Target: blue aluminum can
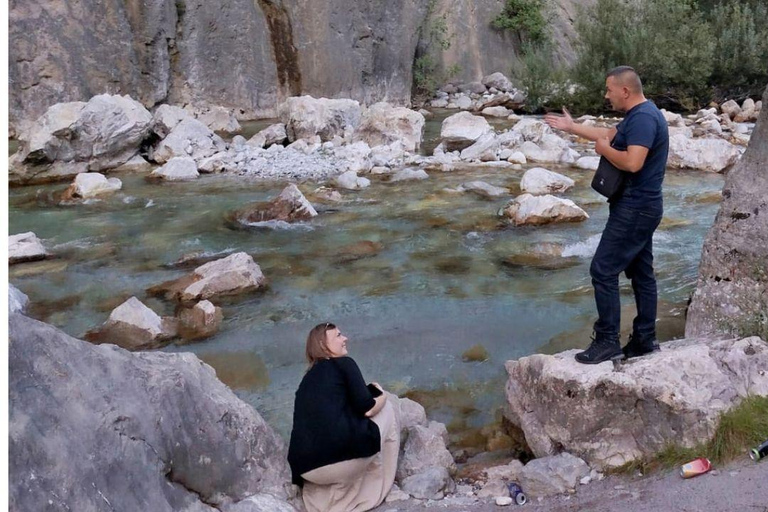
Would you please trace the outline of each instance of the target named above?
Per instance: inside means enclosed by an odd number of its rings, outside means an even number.
[[[508,485],[509,495],[514,501],[517,505],[523,505],[527,502],[527,498],[519,484],[515,482],[510,482]]]

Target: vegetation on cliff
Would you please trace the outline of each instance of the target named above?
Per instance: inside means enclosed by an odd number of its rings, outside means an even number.
[[[597,0],[593,6],[581,10],[577,19],[577,61],[570,67],[558,67],[551,64],[551,53],[547,37],[523,45],[521,64],[513,70],[513,75],[528,89],[529,109],[533,111],[569,105],[576,112],[596,111],[604,108],[603,92],[605,71],[618,65],[630,65],[637,69],[644,81],[646,95],[661,106],[677,110],[694,110],[712,101],[759,95],[768,79],[768,26],[760,21],[768,18],[768,5],[757,0],[715,1],[677,0],[650,0],[643,2],[628,0]]]

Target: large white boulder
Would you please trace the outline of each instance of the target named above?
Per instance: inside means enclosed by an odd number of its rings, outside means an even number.
[[[689,138],[682,134],[670,135],[668,166],[674,168],[692,169],[713,172],[723,172],[737,162],[742,152],[739,147],[721,138]]]
[[[515,226],[528,225],[539,225],[566,222],[579,222],[589,218],[588,214],[571,200],[559,198],[551,195],[536,196],[526,193],[515,198],[502,212]]]
[[[440,136],[445,149],[448,152],[459,150],[459,151],[471,145],[483,136],[493,131],[492,128],[485,118],[474,115],[468,112],[461,112],[446,118],[442,123]]]
[[[78,174],[73,182],[65,193],[65,196],[85,199],[99,196],[105,194],[114,192],[121,189],[123,183],[117,178],[106,178],[103,174],[90,172]]]
[[[164,104],[157,107],[153,113],[152,122],[152,131],[161,139],[165,138],[182,120],[194,118],[190,113],[181,107]]]
[[[512,128],[512,130],[521,134],[525,141],[529,141],[537,144],[541,142],[544,136],[553,134],[552,129],[544,122],[538,119],[526,117],[516,123]]]
[[[9,264],[12,264],[43,259],[47,257],[48,253],[42,243],[32,231],[9,236],[9,245],[8,249],[9,259]]]
[[[424,117],[420,113],[407,108],[394,106],[384,102],[380,102],[371,106],[364,111],[353,136],[354,141],[364,141],[371,147],[391,144],[395,142],[401,142],[405,150],[413,152],[418,150],[421,144],[422,134],[425,122]]]
[[[574,186],[575,182],[571,178],[540,167],[534,167],[525,172],[520,183],[521,192],[537,195],[554,194],[564,192]]]
[[[195,117],[201,122],[207,126],[213,131],[229,133],[234,133],[239,131],[241,127],[232,110],[221,106],[211,106],[195,113]]]
[[[741,112],[741,108],[736,101],[731,99],[727,101],[720,105],[720,109],[722,113],[726,114],[732,119]]]
[[[481,81],[484,86],[488,88],[494,88],[500,91],[507,92],[514,91],[514,87],[510,80],[501,72],[496,72],[492,74],[483,77]]]
[[[574,163],[579,157],[578,153],[571,149],[567,142],[553,134],[549,134],[544,136],[538,144],[531,141],[524,141],[520,147],[520,150],[527,159],[532,162],[543,163]]]
[[[687,339],[662,344],[662,351],[628,361],[616,372],[612,364],[582,365],[574,360],[575,349],[550,356],[538,354],[506,362],[509,378],[506,389],[510,421],[521,429],[529,446],[537,457],[543,457],[564,450],[582,458],[591,466],[599,469],[619,466],[636,459],[655,454],[669,444],[691,447],[710,438],[714,433],[720,415],[750,395],[768,395],[768,343],[756,337],[721,341],[702,339]]]
[[[336,136],[344,137],[351,134],[358,125],[362,114],[362,108],[357,101],[349,99],[338,99],[316,98],[307,95],[299,97],[289,97],[279,108],[279,117],[286,127],[286,131],[290,142],[299,139],[308,139],[316,135],[324,142],[332,140]]]
[[[243,252],[239,252],[205,264],[197,268],[189,275],[150,288],[149,293],[164,295],[168,298],[186,302],[197,301],[221,296],[238,294],[255,290],[264,287],[267,281],[260,268],[249,254]]]
[[[195,119],[185,118],[180,121],[163,140],[159,142],[152,152],[152,159],[158,163],[164,163],[175,157],[191,157],[197,162],[218,152],[226,150],[226,145],[224,141],[204,124]]]
[[[154,170],[150,175],[167,181],[185,181],[197,179],[199,174],[195,160],[189,157],[173,157],[166,164],[159,168]]]
[[[95,171],[118,167],[137,154],[141,143],[150,132],[152,116],[143,105],[127,96],[103,94],[92,97],[87,103],[77,102],[53,105],[21,134],[19,153],[22,162],[37,164],[57,161],[70,162],[85,162],[90,170]]]

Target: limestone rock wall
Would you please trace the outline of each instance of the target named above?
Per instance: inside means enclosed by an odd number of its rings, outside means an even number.
[[[277,103],[287,96],[305,94],[330,97],[346,97],[370,104],[383,100],[403,104],[410,101],[413,62],[432,0],[329,0],[321,2],[306,0],[230,0],[224,3],[194,0],[11,0],[9,7],[9,46],[10,124],[16,130],[43,113],[52,104],[68,101],[85,101],[100,93],[131,95],[149,108],[163,102],[202,107],[213,104],[236,109],[240,119],[274,115]],[[432,11],[448,13],[448,31],[453,34],[451,49],[438,56],[441,66],[460,65],[458,80],[474,80],[498,70],[508,74],[517,43],[514,36],[493,31],[489,22],[502,10],[503,0],[461,0],[454,4],[438,0]],[[573,4],[592,0],[557,0],[553,22],[558,45],[569,55],[568,30]]]
[[[498,71],[509,76],[513,65],[519,59],[517,54],[520,44],[518,37],[509,31],[499,31],[491,27],[491,23],[502,11],[506,0],[437,0],[433,9],[432,19],[439,19],[445,15],[446,26],[445,35],[451,43],[447,50],[441,50],[429,41],[429,33],[423,33],[420,42],[420,51],[432,55],[438,66],[438,72],[444,74],[453,66],[459,71],[452,79],[455,83],[479,81],[482,77]],[[595,0],[551,0],[549,10],[551,35],[555,43],[555,54],[552,60],[563,63],[575,61],[575,51],[573,45],[576,36],[574,25],[578,6],[587,6],[593,4]]]
[[[721,207],[704,243],[700,265],[698,283],[689,308],[686,324],[686,337],[707,336],[726,338],[737,336],[757,335],[768,340],[768,109],[763,108],[747,148],[741,159],[726,176]],[[763,105],[768,104],[768,86],[763,95]]]

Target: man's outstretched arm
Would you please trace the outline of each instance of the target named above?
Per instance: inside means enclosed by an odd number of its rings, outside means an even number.
[[[545,115],[544,120],[550,127],[564,131],[587,139],[593,141],[604,138],[612,140],[616,133],[616,128],[603,128],[590,126],[586,126],[574,122],[569,112],[563,107],[563,115],[549,113]]]

